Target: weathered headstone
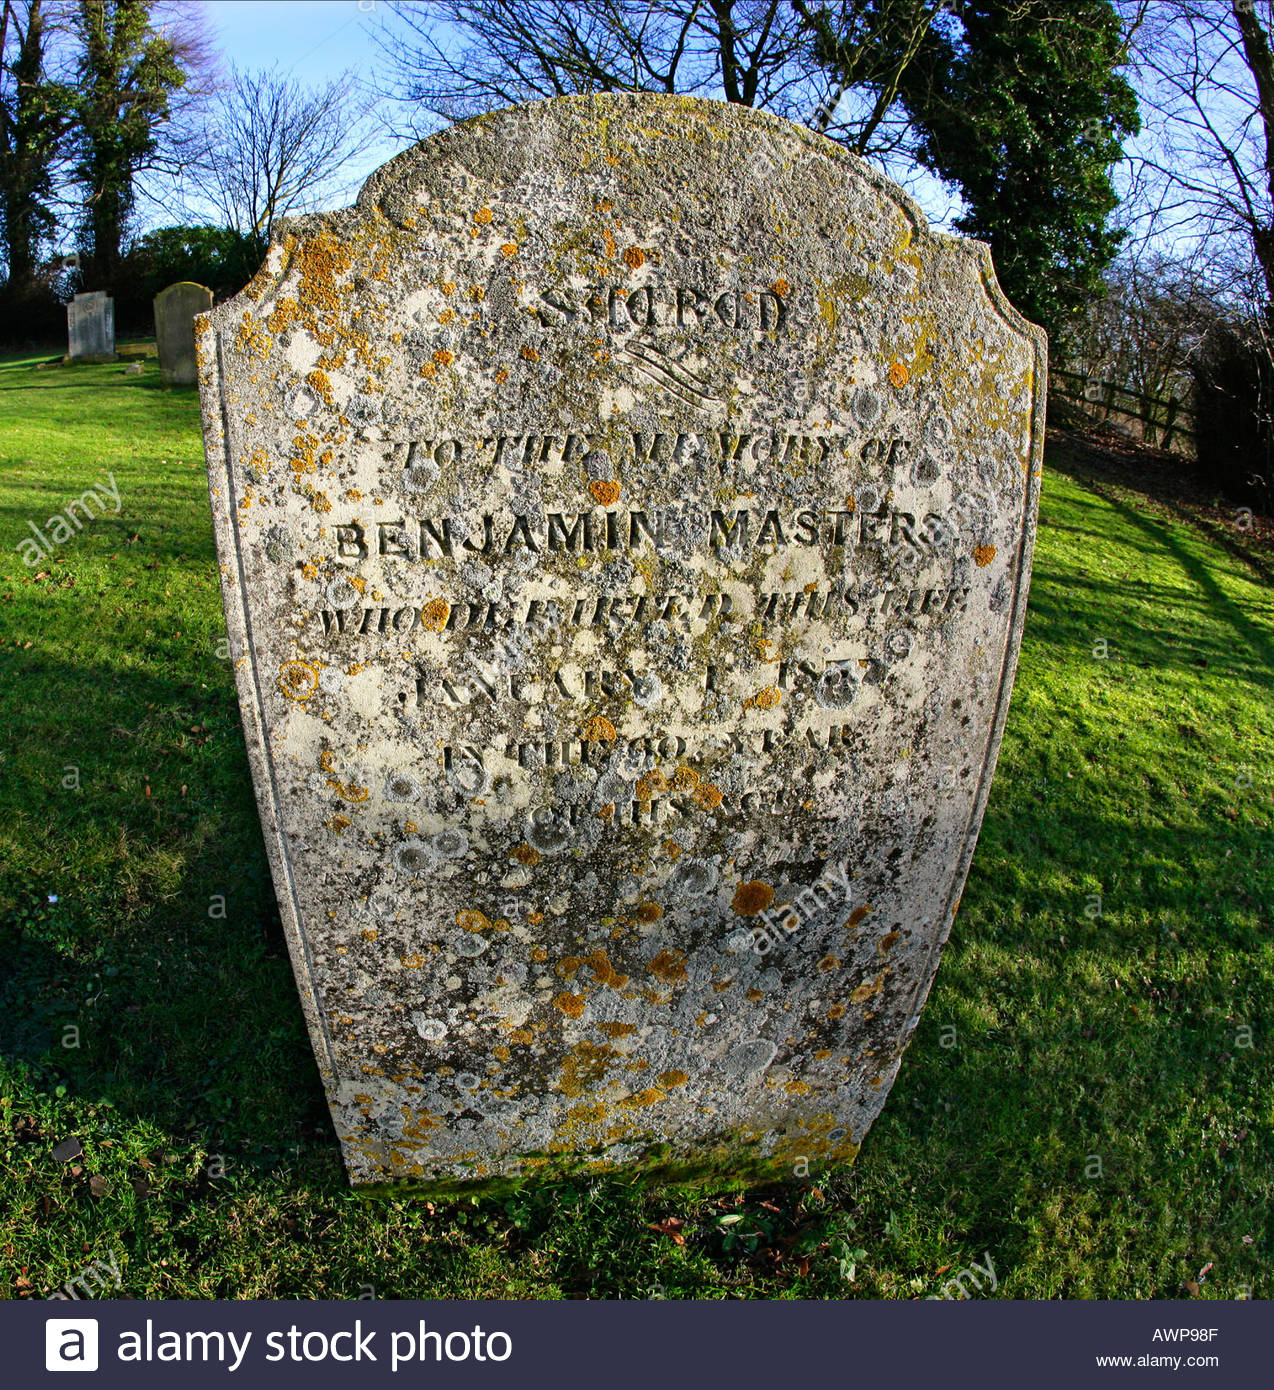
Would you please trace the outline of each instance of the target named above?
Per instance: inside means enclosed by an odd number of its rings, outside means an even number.
[[[890,1088],[949,931],[985,806],[1007,709],[1024,615],[1040,475],[1046,341],[1004,301],[984,246],[934,235],[895,186],[821,136],[756,112],[690,98],[615,95],[535,103],[454,126],[378,170],[351,211],[292,222],[244,294],[199,320],[204,425],[226,609],[260,813],[300,991],[351,1179],[460,1181],[571,1167],[768,1175],[852,1157]]]
[[[67,307],[68,337],[68,357],[70,361],[113,361],[115,354],[115,336],[113,299],[103,291],[76,294]]]
[[[194,321],[195,316],[212,308],[213,297],[209,289],[194,282],[177,282],[156,295],[153,302],[158,358],[162,383],[168,387],[197,385]]]

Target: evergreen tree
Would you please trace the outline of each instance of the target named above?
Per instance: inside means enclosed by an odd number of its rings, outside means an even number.
[[[78,0],[76,23],[80,45],[80,91],[77,103],[77,147],[75,175],[83,186],[86,206],[82,237],[85,289],[113,288],[135,198],[135,177],[157,150],[157,131],[169,114],[171,94],[185,84],[186,74],[177,43],[151,26],[152,0]]]
[[[1122,235],[1107,223],[1119,200],[1110,180],[1110,166],[1121,157],[1122,138],[1139,130],[1136,96],[1118,70],[1127,58],[1119,18],[1109,0],[963,0],[955,22],[931,26],[922,55],[904,73],[902,95],[920,136],[917,154],[923,165],[961,190],[967,209],[955,228],[989,243],[1002,289],[1021,312],[1059,337],[1092,296],[1101,293],[1101,275],[1118,248]]]

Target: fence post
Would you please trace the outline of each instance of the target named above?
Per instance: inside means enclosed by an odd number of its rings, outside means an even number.
[[[1165,452],[1170,449],[1173,436],[1175,422],[1179,407],[1179,398],[1174,394],[1168,402],[1166,419],[1163,428],[1163,433],[1160,446]]]

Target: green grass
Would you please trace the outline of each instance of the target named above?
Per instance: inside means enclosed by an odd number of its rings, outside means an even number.
[[[1271,1297],[1272,1130],[1274,603],[1266,561],[1229,535],[1113,483],[1061,448],[1050,451],[1029,620],[1000,768],[952,944],[896,1087],[856,1166],[763,1190],[639,1190],[616,1180],[526,1188],[509,1198],[436,1202],[356,1197],[347,1189],[302,1023],[265,865],[228,662],[217,653],[223,629],[194,394],[161,392],[154,365],[35,369],[30,358],[0,360],[0,1283],[5,1297],[44,1297],[96,1258],[120,1265],[123,1293],[135,1297],[354,1297],[368,1284],[382,1297],[919,1297],[989,1252],[1002,1298],[1177,1297],[1209,1262],[1200,1297]],[[87,525],[37,569],[21,563],[18,540],[113,472],[122,510]],[[51,1149],[75,1137],[83,1155],[59,1163]]]

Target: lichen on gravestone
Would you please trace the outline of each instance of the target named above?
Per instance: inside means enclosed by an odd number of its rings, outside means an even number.
[[[287,223],[246,291],[196,321],[205,437],[228,627],[258,804],[301,999],[351,1181],[443,1188],[567,1171],[762,1177],[851,1159],[884,1103],[949,934],[994,771],[1021,636],[1039,490],[1046,343],[1000,294],[985,246],[935,234],[894,185],[825,138],[767,115],[698,99],[610,94],[534,103],[453,126],[375,172],[352,210]]]

